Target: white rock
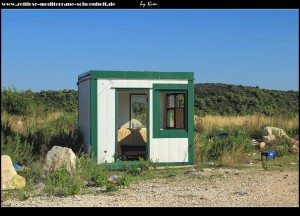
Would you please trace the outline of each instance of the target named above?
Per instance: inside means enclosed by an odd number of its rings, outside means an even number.
[[[44,173],[44,177],[48,176],[50,174],[54,171],[59,169],[64,166],[67,170],[68,172],[72,172],[76,167],[76,156],[72,150],[72,149],[65,147],[55,146],[54,145],[50,151],[49,150],[46,156],[46,160],[43,169]]]
[[[12,179],[17,173],[14,168],[12,162],[11,158],[7,155],[2,155],[1,158],[1,190],[5,190],[12,189],[10,183]]]

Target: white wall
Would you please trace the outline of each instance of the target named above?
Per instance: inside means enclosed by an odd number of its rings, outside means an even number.
[[[98,145],[98,163],[104,163],[106,160],[108,163],[114,161],[115,147],[115,89],[111,89],[111,82],[108,80],[103,80],[97,79],[97,103],[98,113],[97,118],[98,126],[97,124],[98,133],[98,137],[97,141]]]
[[[85,151],[88,151],[90,146],[90,80],[88,79],[83,81],[79,82],[78,87],[78,113],[79,115],[78,124],[82,134],[83,134],[83,142]]]
[[[136,80],[122,79],[124,80],[111,79],[112,84],[111,87],[114,88],[147,88],[152,89],[154,83],[155,84],[188,84],[188,81],[186,80]]]
[[[153,117],[152,119],[150,115],[150,123],[149,121],[150,132],[149,137],[150,135],[150,159],[155,162],[155,161],[162,162],[188,162],[188,138],[153,138]],[[153,112],[153,103],[150,103],[150,114],[154,113]],[[151,88],[150,93],[150,98],[154,97],[153,96],[153,91]]]

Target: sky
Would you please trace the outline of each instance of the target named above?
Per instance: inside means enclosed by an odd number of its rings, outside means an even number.
[[[110,10],[58,9],[41,10],[37,9],[27,10],[7,10],[1,10],[1,87],[10,87],[14,86],[19,90],[30,90],[34,91],[49,90],[78,89],[76,84],[78,75],[91,70],[158,71],[185,72],[194,72],[195,83],[219,83],[258,87],[263,89],[299,91],[299,10],[293,9],[271,10],[256,9],[212,10],[204,9],[186,10],[182,9],[172,10],[163,9],[157,10],[136,9],[128,10],[114,9]]]

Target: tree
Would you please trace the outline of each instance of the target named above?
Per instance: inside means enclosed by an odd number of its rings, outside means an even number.
[[[34,93],[30,90],[22,91],[18,91],[13,85],[11,89],[9,86],[6,90],[6,87],[2,88],[1,97],[2,95],[1,106],[2,111],[6,111],[10,114],[19,115],[24,115],[31,114],[34,110],[35,101],[34,100]]]

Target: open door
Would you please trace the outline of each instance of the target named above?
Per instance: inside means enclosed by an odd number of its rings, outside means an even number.
[[[139,160],[139,158],[147,159],[147,154],[148,150],[147,146],[148,138],[147,136],[148,132],[148,90],[118,90],[118,99],[117,108],[118,112],[117,117],[118,126],[117,137],[117,150],[116,148],[117,161],[126,161]]]

